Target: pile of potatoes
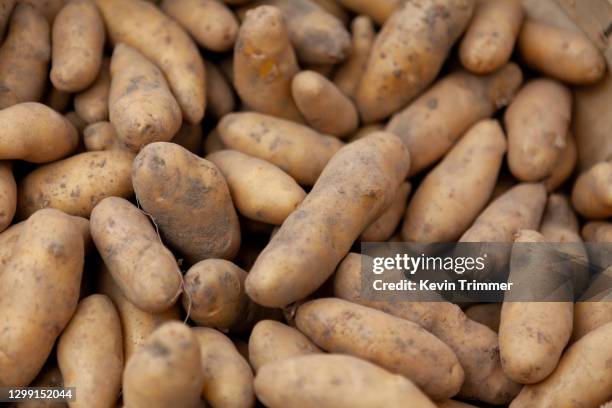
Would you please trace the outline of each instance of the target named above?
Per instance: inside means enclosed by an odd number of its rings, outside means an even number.
[[[453,408],[497,405],[515,408],[599,408],[612,399],[612,266],[594,280],[586,270],[573,276],[575,295],[591,301],[458,305],[445,301],[375,301],[362,296],[360,242],[559,242],[575,244],[573,256],[589,257],[583,243],[612,243],[612,81],[602,51],[574,26],[553,20],[541,1],[495,0],[0,0],[0,387],[76,387],[76,399],[68,404],[34,401],[16,403],[19,407],[234,408]],[[509,272],[523,279],[539,279],[518,268]]]

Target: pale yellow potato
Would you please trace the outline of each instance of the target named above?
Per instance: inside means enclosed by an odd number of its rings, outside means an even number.
[[[350,54],[344,62],[340,64],[334,74],[333,80],[337,87],[349,98],[354,99],[358,87],[365,69],[375,37],[375,30],[372,21],[369,17],[360,14],[351,21],[352,45]]]
[[[11,223],[16,212],[17,198],[17,186],[13,174],[11,162],[5,161],[0,161],[0,232],[4,231]]]
[[[233,259],[239,249],[241,240],[239,223],[227,183],[221,172],[214,164],[191,153],[177,144],[158,142],[146,146],[135,159],[132,169],[132,181],[138,202],[153,219],[167,242],[188,260],[191,264],[207,258]]]
[[[202,389],[202,398],[213,408],[249,408],[255,406],[255,397],[253,387],[253,373],[249,364],[236,348],[230,339],[222,333],[210,328],[199,327],[192,330],[200,346],[201,362],[204,375],[204,381]]]
[[[612,216],[612,160],[598,163],[578,176],[572,190],[572,203],[577,212],[588,219],[604,219]]]
[[[282,307],[304,298],[313,292],[329,278],[340,261],[349,251],[353,243],[368,225],[378,218],[394,200],[399,186],[404,180],[410,164],[410,155],[399,139],[390,133],[379,132],[345,146],[333,157],[302,204],[288,217],[257,259],[245,282],[248,295],[257,303],[270,307]]]
[[[524,79],[519,67],[515,63],[510,63],[494,73],[487,76],[477,76],[464,71],[454,72],[436,82],[430,89],[426,91],[403,110],[394,115],[385,129],[400,136],[412,154],[413,161],[409,175],[414,175],[438,161],[469,128],[478,121],[490,117],[498,109],[509,104]]]
[[[217,0],[162,0],[160,6],[163,11],[182,25],[193,37],[200,46],[216,52],[224,52],[229,50],[233,47],[237,34],[239,28],[237,18],[229,8],[221,2]]]
[[[131,167],[134,156],[130,151],[111,151],[89,152],[78,154],[69,158],[39,167],[30,173],[18,185],[18,214],[20,218],[24,219],[39,209],[49,207],[59,209],[69,214],[89,218],[91,212],[95,205],[106,197],[114,196],[127,198],[134,194],[130,176]]]
[[[128,148],[124,144],[119,141],[114,125],[107,121],[100,121],[102,122],[92,123],[86,127],[83,132],[83,141],[86,151],[94,151],[113,150],[118,149],[120,150]]]
[[[367,227],[360,236],[360,240],[363,242],[380,242],[388,240],[392,236],[400,222],[405,211],[407,200],[412,188],[410,182],[404,182],[398,188],[395,199],[385,212]]]
[[[582,229],[582,236],[585,241],[592,242],[599,242],[612,243],[612,223],[608,222],[598,221],[589,222],[584,225]]]
[[[48,64],[51,58],[50,29],[49,24],[38,10],[28,4],[18,3],[12,13],[8,30],[6,37],[0,48],[0,109],[24,102],[32,102],[41,100],[46,87],[48,71]]]
[[[59,211],[51,209],[43,209],[34,214],[26,221],[13,250],[12,254],[0,276],[0,318],[3,328],[0,338],[0,387],[22,387],[27,385],[35,378],[50,354],[56,339],[72,317],[77,305],[84,261],[83,239],[76,223],[69,217]]]
[[[159,408],[172,407],[197,408],[201,406],[200,395],[204,378],[199,344],[194,332],[187,326],[178,322],[168,322],[157,328],[127,362],[123,376],[123,402],[126,407],[135,408]]]
[[[160,70],[135,49],[123,44],[117,44],[114,49],[110,67],[111,75],[111,84],[109,94],[109,117],[116,130],[119,140],[131,150],[137,152],[146,145],[153,142],[172,140],[180,128],[182,123],[181,110]]]
[[[315,72],[306,70],[294,75],[292,83],[292,93],[294,101],[308,124],[319,132],[340,137],[344,137],[356,130],[359,124],[359,119],[357,111],[352,101],[345,95],[329,80],[322,75]]]
[[[459,55],[462,65],[472,72],[479,74],[485,74],[490,73],[502,67],[510,58],[524,18],[524,12],[520,0],[478,0],[472,20],[460,44]]]
[[[0,3],[0,41],[4,38],[5,31],[12,12],[18,0],[5,0]]]
[[[336,138],[321,134],[307,127],[285,120],[274,117],[253,112],[227,114],[220,122],[217,128],[221,141],[226,148],[239,151],[252,156],[268,161],[277,166],[294,178],[299,184],[310,186],[314,184],[332,156],[342,147],[343,143]]]
[[[433,408],[437,407],[411,381],[368,362],[354,357],[336,354],[313,354],[284,360],[266,365],[257,374],[254,385],[257,396],[268,408],[284,408],[288,406],[295,408],[370,408],[376,406],[383,406],[387,408],[405,408],[408,400],[411,408]]]
[[[469,22],[474,6],[474,0],[424,0],[416,3],[411,1],[404,4],[388,18],[378,35],[372,48],[371,53],[356,96],[357,105],[363,121],[367,123],[384,119],[402,108],[412,99],[424,90],[437,76],[453,44],[459,37]]]
[[[50,75],[51,82],[57,89],[67,92],[77,92],[85,89],[94,82],[99,72],[102,61],[105,41],[105,29],[103,20],[96,6],[92,0],[69,0],[57,15],[54,21],[52,31],[52,65]]]
[[[74,100],[74,107],[79,116],[89,124],[108,120],[108,98],[110,90],[110,85],[111,81],[110,74],[110,60],[106,57],[102,62],[97,78],[89,88],[75,95]]]
[[[566,145],[560,154],[556,164],[552,168],[550,175],[546,178],[545,183],[548,192],[552,192],[561,186],[573,173],[576,167],[578,157],[578,153],[575,139],[570,130],[567,135],[566,140]]]
[[[291,81],[293,77],[299,70],[295,54],[289,39],[288,28],[283,18],[281,11],[271,6],[260,6],[247,12],[246,17],[240,28],[234,49],[233,68],[233,83],[239,96],[246,105],[257,111],[298,122],[303,121],[291,95]]]
[[[608,323],[586,335],[567,349],[554,372],[542,382],[524,387],[516,399],[510,404],[510,408],[529,408],[536,407],[540,408],[567,407],[589,407],[596,408],[612,398],[612,366],[609,362],[612,358],[612,323]]]
[[[207,88],[207,114],[210,113],[216,118],[220,118],[225,115],[231,113],[235,107],[234,93],[232,88],[216,65],[206,62]]]
[[[135,305],[145,311],[152,313],[158,313],[169,309],[177,300],[182,290],[182,275],[173,255],[162,243],[148,217],[139,209],[123,198],[109,196],[96,205],[91,214],[91,235],[98,251],[123,294]]]
[[[379,365],[393,372],[404,376],[412,381],[435,401],[452,397],[458,392],[464,379],[464,372],[454,352],[440,340],[416,324],[377,310],[343,300],[332,298],[322,298],[302,304],[297,310],[296,319],[297,328],[321,348],[331,353],[344,353],[359,357]],[[265,371],[265,366],[259,372]]]
[[[358,14],[362,14],[368,16],[378,24],[383,25],[386,21],[400,6],[405,0],[378,0],[374,2],[370,0],[336,0],[344,7]]]
[[[0,110],[0,126],[3,130],[0,134],[0,160],[14,159],[23,160],[35,163],[46,163],[62,158],[77,148],[78,138],[77,132],[70,122],[61,115],[45,105],[35,102],[26,102]]]
[[[264,365],[292,358],[297,356],[322,352],[317,346],[298,330],[292,327],[276,321],[270,320],[261,320],[254,326],[249,338],[248,348],[249,362],[257,373]]]
[[[180,106],[185,120],[191,124],[197,124],[202,120],[206,106],[206,76],[203,60],[196,45],[179,24],[166,15],[156,6],[143,0],[95,0],[105,21],[108,34],[114,44],[124,43],[138,50],[148,59],[162,70],[175,98]]]
[[[57,351],[58,364],[62,374],[64,387],[75,387],[78,393],[76,400],[68,404],[72,408],[105,408],[115,404],[119,396],[122,372],[124,367],[121,325],[120,320],[114,305],[106,295],[94,294],[80,301],[73,317],[59,339]]]
[[[271,163],[234,150],[223,150],[205,157],[216,165],[226,179],[236,209],[247,218],[269,224],[280,225],[298,206],[305,199],[306,194],[293,178]]]
[[[495,120],[482,120],[471,127],[437,166],[432,169],[418,187],[408,205],[402,229],[403,240],[408,242],[431,243],[456,241],[469,227],[487,204],[495,186],[507,147],[505,136],[499,122]]]
[[[517,42],[517,48],[523,60],[531,67],[553,78],[575,85],[583,85],[595,83],[605,75],[606,69],[606,64],[602,54],[581,31],[570,30],[527,19],[523,24]]]
[[[526,84],[517,94],[505,113],[504,118],[508,139],[508,165],[513,175],[521,181],[539,181],[550,176],[567,144],[567,137],[571,116],[572,99],[570,91],[560,83],[549,79],[536,79]]]
[[[485,303],[468,307],[465,311],[465,315],[472,320],[488,327],[495,332],[498,332],[499,328],[501,308],[502,304],[500,303]]]

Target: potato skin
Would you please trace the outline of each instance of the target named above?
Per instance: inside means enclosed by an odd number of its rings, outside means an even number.
[[[114,49],[110,67],[112,80],[109,95],[109,113],[110,121],[115,127],[120,141],[133,151],[137,152],[144,146],[155,141],[170,141],[181,127],[182,120],[180,108],[177,102],[174,98],[162,73],[157,67],[136,50],[124,44],[118,44]]]
[[[572,340],[574,341],[578,340],[588,333],[608,323],[612,322],[612,288],[610,288],[609,280],[612,279],[612,267],[609,267],[594,279],[583,297],[584,301],[576,302],[574,306],[574,314]]]
[[[256,303],[271,307],[280,307],[304,298],[324,283],[364,229],[382,214],[394,200],[397,189],[406,176],[410,163],[409,153],[398,138],[389,133],[379,132],[345,146],[331,159],[311,191],[296,211],[289,216],[257,259],[245,282],[247,293]]]
[[[53,24],[52,35],[52,66],[50,76],[52,83],[57,89],[68,92],[77,92],[85,89],[96,79],[101,65],[105,40],[105,29],[104,24],[96,6],[91,0],[70,0],[57,15]]]
[[[174,406],[189,408],[200,407],[200,394],[204,378],[199,344],[195,335],[189,327],[179,322],[168,322],[157,328],[127,363],[123,376],[123,401],[126,406],[136,408],[160,408]]]
[[[68,0],[18,0],[19,3],[24,3],[30,5],[39,11],[47,20],[51,24],[66,2]]]
[[[5,31],[12,12],[16,4],[17,0],[4,0],[0,5],[0,41],[4,38]]]
[[[385,129],[400,136],[409,149],[413,158],[410,175],[414,175],[438,161],[469,128],[478,121],[492,116],[495,111],[509,103],[522,82],[523,76],[519,67],[515,63],[510,63],[494,73],[487,76],[477,76],[464,71],[452,73],[437,82],[403,110],[394,115]]]
[[[407,2],[391,15],[380,31],[372,48],[369,60],[357,93],[356,101],[363,121],[367,123],[386,118],[401,108],[430,84],[436,77],[452,45],[461,34],[468,23],[474,7],[474,0],[424,0],[417,2]]]
[[[612,396],[612,366],[610,362],[612,355],[612,323],[608,323],[586,335],[567,349],[554,372],[550,376],[540,383],[526,386],[511,404],[509,408],[518,408],[537,407],[548,408],[570,406],[597,407],[609,400]]]
[[[320,134],[307,127],[282,119],[253,112],[227,114],[220,122],[217,128],[224,146],[229,149],[237,150],[249,155],[268,161],[277,166],[294,178],[299,184],[309,186],[314,185],[326,165],[333,155],[342,147],[343,143],[336,138]]]
[[[75,314],[61,336],[58,343],[57,359],[63,378],[63,386],[68,387],[76,387],[79,391],[78,400],[70,403],[71,408],[89,407],[94,408],[100,408],[112,406],[117,401],[119,394],[123,369],[123,352],[121,326],[118,314],[111,300],[106,295],[94,294],[80,301]]]
[[[39,101],[42,97],[47,83],[48,65],[51,58],[50,29],[49,24],[41,14],[33,6],[19,2],[13,10],[7,35],[5,40],[0,48],[0,109],[24,102]]]
[[[536,79],[525,85],[517,94],[515,98],[506,111],[504,117],[508,138],[508,165],[513,175],[521,181],[540,181],[551,174],[566,144],[568,129],[570,123],[572,102],[569,90],[561,84],[555,81],[547,79]]]
[[[495,120],[483,120],[472,126],[436,167],[429,172],[416,191],[407,208],[402,229],[403,241],[428,243],[437,242],[452,242],[458,239],[469,227],[487,204],[496,183],[506,150],[506,140],[500,124]]]
[[[528,65],[553,78],[575,85],[585,85],[595,83],[605,75],[606,69],[606,63],[600,51],[589,40],[585,35],[578,31],[574,31],[549,25],[528,19],[524,22],[517,41],[517,46],[521,56]]]
[[[572,203],[577,212],[588,219],[604,219],[612,216],[612,161],[605,161],[595,165],[588,170],[579,175],[574,185],[572,192]]]
[[[352,101],[346,96],[330,81],[322,75],[313,71],[305,70],[295,75],[292,82],[292,92],[293,98],[299,109],[309,125],[319,132],[336,136],[343,137],[355,131],[359,124],[358,113]]]
[[[203,47],[216,52],[224,52],[230,50],[234,44],[237,34],[239,28],[237,19],[231,10],[221,2],[216,0],[163,0],[160,6],[163,11],[182,25],[193,37],[197,43]]]
[[[216,118],[220,118],[227,114],[231,113],[234,109],[236,104],[233,89],[219,69],[212,63],[206,62],[207,88],[207,114],[211,114]]]
[[[368,360],[396,373],[403,375],[411,380],[433,399],[439,400],[449,398],[457,394],[464,379],[464,373],[454,353],[448,346],[415,323],[395,317],[380,311],[339,299],[331,298],[323,298],[305,303],[298,308],[296,316],[296,324],[298,329],[323,349],[330,352],[340,352],[349,354]],[[430,359],[435,355],[435,361]]]
[[[390,16],[400,7],[402,0],[380,0],[373,2],[370,0],[336,0],[344,7],[358,14],[362,14],[368,16],[379,25],[383,25]]]
[[[110,60],[105,57],[101,64],[98,75],[89,88],[75,95],[74,100],[74,108],[78,115],[89,124],[108,120],[108,98],[110,90],[110,85],[111,81],[110,74]]]
[[[407,182],[403,182],[399,187],[397,191],[396,196],[393,202],[384,213],[368,226],[362,233],[360,237],[361,241],[366,242],[379,242],[388,240],[394,233],[405,211],[406,203],[411,190],[411,184]]]
[[[322,352],[319,348],[297,329],[279,322],[271,320],[261,320],[254,326],[249,338],[248,348],[249,354],[249,360],[255,371],[258,372],[262,366],[302,355],[318,353]]]
[[[132,180],[137,197],[144,210],[151,215],[169,244],[183,254],[190,263],[209,258],[232,259],[240,246],[240,227],[227,184],[222,174],[214,164],[195,155],[178,145],[171,143],[158,142],[146,146],[135,159],[132,169]],[[165,183],[159,183],[159,180],[169,180]]]
[[[86,127],[83,132],[83,141],[86,151],[92,151],[117,150],[123,150],[128,148],[119,141],[114,125],[107,121],[103,121],[91,124]]]
[[[13,175],[11,162],[0,161],[0,232],[4,231],[11,223],[16,211],[17,199],[17,186]]]
[[[30,173],[19,183],[18,192],[18,216],[22,219],[26,218],[40,208],[50,207],[59,209],[69,214],[89,218],[92,210],[97,203],[108,196],[130,197],[133,192],[130,176],[131,167],[134,156],[130,151],[113,151],[86,152],[38,168]]]
[[[55,341],[62,330],[68,323],[77,306],[84,259],[83,240],[76,224],[67,216],[59,211],[51,209],[43,209],[32,215],[25,223],[10,259],[0,275],[0,348],[3,352],[0,356],[0,385],[10,387],[25,386],[31,382],[40,370],[52,350]]]
[[[520,0],[486,0],[477,2],[473,17],[459,47],[459,55],[462,65],[472,72],[479,74],[488,74],[502,67],[510,58],[524,18],[524,13]]]
[[[143,0],[95,0],[98,7],[105,21],[108,33],[113,43],[124,43],[136,49],[162,70],[177,101],[181,108],[184,117],[190,124],[197,124],[203,119],[206,103],[206,80],[204,64],[196,45],[186,32],[175,21],[168,17],[154,5]]]
[[[233,68],[233,82],[237,92],[244,103],[249,107],[260,112],[301,123],[303,120],[291,96],[291,81],[293,77],[299,70],[292,46],[289,40],[288,28],[279,9],[269,6],[260,6],[247,12],[246,17],[240,28],[234,49]]]
[[[567,135],[565,148],[562,150],[556,163],[553,167],[550,174],[545,181],[547,191],[552,192],[559,188],[573,173],[576,167],[578,157],[578,153],[575,138],[570,130]]]
[[[199,327],[192,330],[199,344],[204,378],[204,382],[202,390],[202,397],[214,408],[249,408],[255,406],[255,399],[253,387],[253,372],[247,361],[240,354],[230,339],[219,331],[209,328]]]
[[[293,178],[271,163],[242,153],[234,150],[224,150],[211,154],[205,158],[217,166],[226,180],[234,203],[238,211],[248,218],[270,224],[279,225],[291,214],[305,198],[306,194]]]
[[[407,400],[413,408],[432,408],[436,407],[411,381],[368,362],[354,357],[336,354],[314,354],[287,359],[266,365],[257,374],[254,385],[257,396],[267,407],[274,408],[286,407],[288,402],[292,408],[367,408],[375,406],[394,408],[406,407]]]
[[[612,243],[612,223],[608,222],[598,221],[593,221],[585,224],[582,229],[581,233],[584,240],[590,242],[605,242]]]

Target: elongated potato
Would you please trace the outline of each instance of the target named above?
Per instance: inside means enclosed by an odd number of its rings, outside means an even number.
[[[524,22],[517,41],[517,46],[521,56],[528,65],[549,76],[574,85],[583,85],[595,83],[604,76],[606,69],[605,60],[600,52],[583,33],[554,26],[529,19]]]
[[[487,120],[479,122],[469,129],[466,133],[437,166],[429,172],[416,191],[407,208],[402,229],[403,241],[424,243],[445,242],[452,242],[458,239],[469,227],[487,204],[495,185],[506,150],[506,141],[502,128],[496,120]],[[464,187],[457,188],[458,184]]]
[[[83,132],[83,142],[86,150],[90,151],[117,150],[128,149],[118,138],[117,133],[113,124],[107,121],[103,121],[91,124],[86,127]]]
[[[164,12],[177,21],[190,33],[199,45],[210,50],[217,52],[222,52],[230,50],[234,44],[238,30],[238,22],[235,16],[230,9],[221,2],[217,0],[165,0],[161,2],[161,7]]]
[[[11,223],[16,211],[17,199],[17,186],[13,175],[11,162],[6,162],[0,161],[0,232],[4,231]]]
[[[403,182],[397,190],[396,196],[393,202],[385,212],[364,230],[360,237],[361,241],[370,242],[379,242],[388,240],[393,235],[404,213],[408,196],[411,190],[411,184],[407,182]]]
[[[464,373],[453,351],[445,344],[416,324],[393,316],[377,310],[338,299],[326,298],[307,302],[298,308],[296,316],[296,324],[299,330],[326,351],[350,354],[371,361],[393,372],[403,375],[412,381],[433,399],[439,400],[454,396],[459,390],[464,379]]]
[[[108,120],[108,98],[110,90],[110,85],[111,81],[110,74],[110,60],[106,57],[101,64],[98,76],[89,88],[75,95],[74,100],[74,107],[79,116],[89,124]]]
[[[163,246],[154,228],[145,214],[126,200],[118,197],[108,197],[100,202],[91,213],[91,234],[98,251],[118,285],[126,297],[138,307],[151,313],[158,313],[169,309],[177,300],[181,292],[182,275],[171,252]]]
[[[595,165],[588,170],[579,175],[574,185],[572,192],[572,203],[577,212],[589,219],[604,219],[612,216],[612,161],[605,161]]]
[[[53,25],[52,36],[52,67],[50,75],[51,80],[56,88],[68,92],[75,92],[83,90],[93,83],[99,72],[102,60],[105,37],[104,22],[95,4],[90,0],[70,0],[57,15]]]
[[[17,159],[37,163],[44,163],[56,160],[65,156],[76,148],[78,141],[78,136],[76,130],[64,117],[43,104],[31,102],[16,105],[0,110],[0,126],[3,130],[0,134],[0,160]]]
[[[198,124],[203,117],[206,105],[206,80],[204,64],[196,45],[186,32],[173,20],[160,11],[156,6],[143,0],[95,0],[105,21],[109,36],[114,43],[124,43],[136,49],[162,70],[181,109],[184,117],[191,124]]]
[[[39,101],[42,97],[47,83],[48,65],[51,58],[50,29],[48,23],[38,10],[27,4],[18,3],[12,14],[7,35],[5,40],[0,48],[0,109],[24,102]]]
[[[79,154],[66,159],[42,166],[28,174],[20,183],[18,189],[18,214],[21,219],[26,218],[40,208],[57,208],[69,214],[88,218],[95,205],[103,199],[110,196],[129,197],[134,193],[130,177],[131,164],[135,156],[130,151],[115,151],[88,152]]]
[[[515,98],[506,111],[504,118],[508,136],[508,165],[513,175],[521,181],[538,181],[550,176],[561,155],[567,144],[567,137],[571,116],[571,95],[568,89],[559,83],[548,79],[536,79],[525,85],[517,94]]]
[[[331,275],[338,264],[364,229],[382,214],[394,200],[399,185],[403,182],[410,164],[409,153],[398,138],[389,133],[379,132],[345,146],[332,158],[315,185],[301,205],[286,220],[257,259],[246,280],[246,291],[256,303],[271,307],[283,306],[301,299],[313,292]]]
[[[498,332],[499,328],[501,308],[502,304],[500,303],[484,303],[468,307],[465,311],[465,315],[472,320],[488,327],[495,332]]]
[[[200,394],[204,378],[200,349],[196,336],[188,326],[178,322],[168,322],[157,328],[127,363],[123,376],[123,401],[125,406],[136,408],[160,408],[174,406],[189,408],[200,407]]]
[[[249,354],[249,360],[255,371],[258,372],[262,366],[284,360],[303,355],[317,353],[321,353],[320,349],[304,335],[296,329],[279,322],[271,320],[262,320],[255,325],[249,338],[248,348]]]
[[[122,331],[124,358],[125,362],[129,361],[132,355],[139,349],[140,349],[148,338],[155,329],[164,323],[171,321],[180,321],[180,317],[178,305],[175,305],[162,313],[154,314],[144,311],[138,308],[126,298],[105,265],[101,264],[98,283],[98,290],[112,299],[120,318]]]
[[[353,102],[338,89],[333,83],[323,76],[313,71],[303,71],[293,77],[292,86],[292,95],[297,106],[309,125],[319,132],[341,137],[346,136],[357,129],[359,122],[358,114]]]
[[[58,343],[57,359],[63,378],[63,387],[75,387],[79,393],[78,398],[69,405],[74,408],[87,407],[95,408],[112,406],[117,401],[119,394],[123,369],[123,354],[121,324],[115,307],[110,299],[106,295],[94,294],[80,301],[75,314],[61,336]]]
[[[338,68],[334,74],[333,80],[337,87],[349,98],[354,99],[358,87],[365,69],[375,37],[375,30],[371,19],[363,14],[354,18],[351,23],[352,41],[351,51],[348,57]]]
[[[589,222],[584,225],[582,229],[582,236],[585,241],[592,242],[601,242],[612,243],[612,223],[608,222],[598,221],[593,222]]]
[[[414,175],[442,158],[458,139],[476,122],[489,117],[498,109],[510,103],[523,78],[520,68],[516,64],[510,63],[491,75],[485,76],[477,76],[464,71],[455,72],[441,79],[414,101],[407,108],[393,116],[386,129],[402,138],[414,158],[409,175]]]
[[[180,107],[171,92],[161,71],[152,63],[134,49],[124,44],[118,44],[114,49],[110,67],[112,76],[109,98],[109,113],[110,121],[115,127],[120,141],[133,151],[138,152],[141,148],[150,143],[160,141],[170,141],[180,129],[182,121]]]
[[[479,74],[485,74],[490,73],[502,67],[510,58],[524,18],[524,14],[520,0],[482,0],[477,2],[473,18],[460,44],[459,55],[462,65],[472,72]]]
[[[537,384],[526,386],[512,403],[509,408],[517,408],[538,407],[547,408],[571,406],[592,407],[598,407],[612,397],[612,366],[609,362],[612,358],[612,323],[609,323],[589,333],[571,346],[564,354],[554,372],[543,381]]]
[[[498,337],[494,331],[468,318],[457,305],[445,301],[441,298],[437,301],[424,302],[417,299],[378,301],[371,300],[362,296],[362,254],[349,253],[339,266],[334,279],[334,295],[342,299],[386,312],[392,315],[418,324],[444,342],[453,350],[465,373],[465,378],[458,395],[463,398],[474,399],[497,405],[509,403],[520,390],[520,386],[507,378],[502,369],[499,356]],[[429,299],[435,299],[435,293],[428,293]],[[399,269],[393,273],[402,274]],[[402,279],[403,275],[395,277]]]
[[[68,323],[77,306],[84,259],[83,240],[76,223],[69,217],[57,210],[45,209],[34,214],[27,220],[19,237],[10,259],[0,275],[0,350],[0,385],[6,387],[26,386],[35,378],[48,357],[59,334]]]
[[[386,118],[400,109],[428,86],[436,77],[451,47],[461,34],[470,20],[474,4],[474,0],[427,0],[418,2],[406,2],[386,21],[373,46],[368,63],[357,92],[356,100],[363,122],[372,122]]]
[[[240,354],[230,339],[220,332],[213,329],[200,327],[192,329],[200,347],[201,361],[204,374],[204,382],[202,390],[202,397],[214,408],[245,408],[254,407],[255,399],[253,387],[253,372],[247,361]]]
[[[18,0],[5,0],[0,3],[0,40],[4,39],[4,36],[9,19],[17,1]]]
[[[235,104],[233,89],[227,81],[219,69],[213,64],[206,62],[207,88],[207,111],[212,114],[215,118],[220,118],[225,115],[230,113],[234,110]]]
[[[174,247],[192,263],[209,258],[219,258],[230,259],[234,257],[240,245],[240,227],[227,184],[219,169],[213,163],[200,158],[178,145],[171,143],[158,142],[146,146],[135,159],[132,169],[132,180],[138,201],[145,211],[150,214],[170,246]],[[158,180],[170,181],[161,184]]]
[[[306,194],[294,179],[277,167],[270,163],[234,150],[223,150],[210,155],[205,158],[217,166],[226,180],[234,203],[238,211],[248,218],[270,224],[279,225],[290,215],[305,198]]]
[[[244,290],[244,283],[247,273],[239,267],[228,261],[221,259],[207,259],[197,263],[188,270],[184,279],[184,292],[182,296],[183,307],[189,313],[189,317],[200,326],[214,327],[221,329],[229,329],[243,321],[249,305],[249,300]]]
[[[237,92],[244,103],[254,110],[298,122],[302,122],[302,118],[291,96],[291,80],[299,69],[293,49],[289,39],[288,29],[279,10],[270,6],[260,6],[247,12],[246,17],[240,28],[234,49],[233,68],[233,82]]]
[[[233,113],[225,116],[220,122],[217,128],[221,139],[226,148],[237,150],[249,155],[268,161],[277,166],[294,178],[299,184],[310,186],[314,184],[332,156],[344,145],[336,138],[320,134],[307,127],[270,116],[249,112],[244,113]]]
[[[373,2],[370,0],[337,0],[341,5],[356,13],[368,16],[379,25],[383,25],[386,21],[399,7],[404,0],[380,0]]]
[[[330,355],[314,354],[287,359],[266,365],[258,373],[254,384],[257,397],[269,408],[281,408],[289,406],[296,408],[367,408],[375,406],[394,408],[406,407],[407,400],[413,408],[432,408],[436,407],[412,382],[401,376],[395,375],[371,363],[354,357],[335,354]]]
[[[574,137],[570,131],[567,135],[566,140],[566,145],[560,154],[556,164],[553,167],[550,174],[545,181],[546,188],[550,192],[555,190],[561,186],[572,174],[576,167],[578,156],[576,142]]]

